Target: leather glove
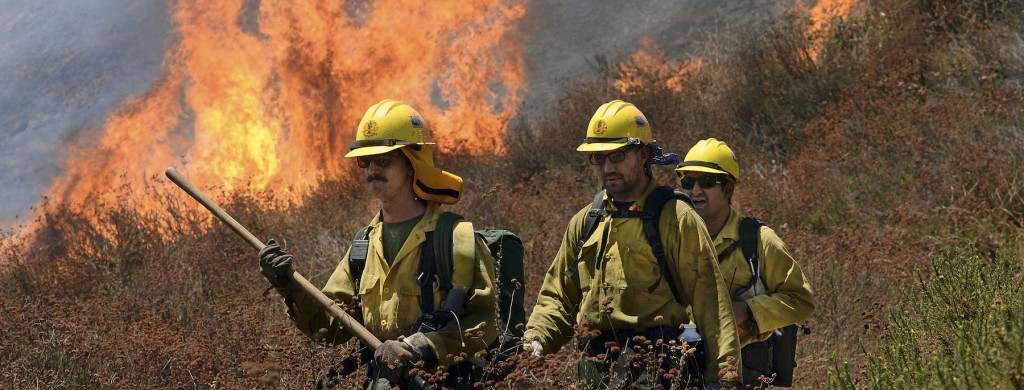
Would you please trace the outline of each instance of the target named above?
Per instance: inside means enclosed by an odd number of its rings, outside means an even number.
[[[395,373],[399,373],[405,369],[411,367],[414,363],[423,359],[431,350],[427,339],[423,333],[418,332],[406,337],[400,337],[396,340],[388,340],[382,343],[380,347],[375,351],[374,358],[378,368],[384,370],[393,369]]]
[[[279,289],[286,288],[291,284],[291,276],[294,271],[293,264],[293,256],[282,250],[279,245],[274,239],[270,239],[265,247],[259,253],[261,272],[270,283],[274,287]]]
[[[537,357],[543,356],[544,352],[543,345],[537,340],[532,340],[525,348],[534,356],[539,356]]]

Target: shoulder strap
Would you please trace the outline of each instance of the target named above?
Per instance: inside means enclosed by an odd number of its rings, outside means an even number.
[[[643,227],[645,235],[659,264],[661,276],[647,291],[652,292],[658,287],[662,279],[666,280],[674,297],[679,304],[685,307],[685,303],[676,284],[675,275],[671,273],[665,254],[658,226],[662,209],[669,200],[675,198],[690,203],[689,197],[684,194],[666,186],[662,186],[655,189],[647,198],[642,213]]]
[[[577,239],[577,252],[574,260],[569,266],[565,274],[566,278],[572,278],[578,271],[578,264],[580,260],[582,249],[584,244],[594,232],[596,228],[597,221],[607,214],[604,208],[604,199],[605,191],[602,190],[596,194],[593,201],[590,209],[585,219],[583,229]]]
[[[435,226],[433,238],[434,242],[433,252],[437,275],[439,282],[439,289],[444,290],[450,290],[452,287],[453,257],[453,233],[458,222],[464,219],[461,215],[451,212],[446,211],[441,213]]]
[[[760,277],[759,258],[757,250],[760,228],[765,224],[756,218],[748,217],[744,217],[740,220],[739,233],[739,243],[745,258],[751,266],[752,272],[754,277]]]
[[[437,236],[436,232],[425,232],[425,240],[422,245],[419,267],[417,271],[417,281],[421,288],[420,304],[422,313],[431,313],[434,311],[433,300],[433,290],[432,281],[436,272],[436,267],[435,263],[436,257],[435,252],[436,246],[433,238]]]
[[[434,231],[426,234],[425,241],[421,250],[421,254],[417,277],[417,281],[421,288],[420,305],[422,313],[429,314],[435,312],[432,281],[436,275],[439,282],[439,290],[450,290],[452,286],[453,260],[453,233],[458,222],[464,219],[461,215],[447,211],[440,214],[436,223]]]

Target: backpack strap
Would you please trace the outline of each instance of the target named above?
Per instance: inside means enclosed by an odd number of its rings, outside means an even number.
[[[417,281],[421,288],[420,305],[422,313],[433,313],[434,309],[433,302],[433,290],[432,281],[437,273],[435,261],[436,259],[435,250],[436,246],[433,238],[436,237],[436,230],[433,232],[425,232],[425,240],[422,245],[419,267],[417,271]]]
[[[751,266],[754,277],[760,277],[759,258],[757,251],[757,247],[759,239],[760,228],[765,225],[762,221],[751,217],[743,217],[740,222],[739,231],[739,242],[745,258]]]
[[[420,262],[417,274],[417,281],[421,288],[420,305],[422,314],[429,314],[435,311],[433,299],[433,280],[437,276],[440,290],[450,290],[452,286],[452,272],[453,266],[452,257],[453,231],[458,221],[463,219],[461,215],[451,212],[443,212],[439,215],[433,232],[427,232],[421,252]]]
[[[451,212],[441,212],[433,231],[425,233],[425,240],[421,249],[420,261],[417,273],[417,281],[421,288],[420,305],[421,315],[413,330],[422,332],[435,331],[444,327],[455,315],[462,314],[466,293],[465,289],[472,281],[475,268],[475,234],[470,223],[459,223],[464,220],[461,215]],[[438,278],[439,289],[448,291],[448,298],[439,310],[434,305],[433,279]],[[453,239],[456,235],[460,236],[458,240]]]
[[[655,189],[646,199],[644,210],[640,211],[628,210],[622,210],[609,213],[604,208],[605,191],[601,191],[595,195],[591,208],[587,215],[577,244],[579,249],[574,260],[566,271],[565,276],[571,278],[577,273],[584,243],[596,230],[597,221],[606,216],[625,218],[642,218],[644,232],[652,251],[658,260],[659,266],[662,276],[667,282],[674,297],[679,304],[685,306],[683,299],[675,282],[675,278],[668,266],[658,226],[661,212],[667,202],[671,199],[680,199],[688,204],[693,205],[689,197],[683,193],[666,186],[662,186]],[[660,284],[661,278],[649,287],[649,292],[653,292]]]
[[[604,201],[605,191],[602,190],[596,194],[593,201],[590,209],[585,219],[583,228],[577,240],[577,252],[574,260],[569,266],[565,274],[566,278],[572,278],[578,271],[578,264],[581,258],[583,245],[596,230],[597,222],[604,216],[608,215],[604,208]]]
[[[453,212],[445,211],[440,214],[434,229],[433,239],[434,243],[433,248],[434,262],[436,262],[436,266],[434,270],[439,281],[439,289],[444,290],[449,290],[452,288],[453,258],[453,233],[459,221],[464,219],[462,216]],[[425,249],[423,253],[428,253]]]
[[[762,221],[751,217],[742,217],[739,224],[739,239],[731,244],[718,254],[717,258],[720,263],[733,253],[737,248],[741,249],[745,259],[750,267],[752,276],[751,281],[754,281],[760,277],[759,257],[757,251],[760,228],[765,225]]]
[[[677,303],[685,307],[685,303],[676,284],[675,276],[670,270],[658,228],[661,212],[666,203],[671,199],[678,199],[691,204],[689,197],[681,192],[675,191],[670,187],[662,186],[657,188],[647,197],[642,213],[643,229],[647,240],[659,264],[661,276],[647,291],[652,292],[660,285],[661,280],[665,279]]]
[[[438,269],[439,280],[447,276],[447,283],[450,287],[445,300],[441,304],[440,310],[459,315],[464,314],[465,301],[472,286],[477,268],[476,243],[477,236],[473,229],[473,224],[460,218],[448,236],[453,242],[448,247],[451,253],[448,259],[450,264],[449,269]],[[436,235],[448,232],[435,230]]]

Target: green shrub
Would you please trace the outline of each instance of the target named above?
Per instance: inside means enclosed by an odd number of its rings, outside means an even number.
[[[891,314],[881,342],[873,352],[868,353],[862,377],[851,375],[849,362],[839,360],[829,379],[829,387],[842,389],[863,388],[883,389],[898,388],[1020,388],[1024,383],[1024,291],[1022,285],[1024,258],[1024,241],[1018,241],[1016,245],[1001,249],[994,255],[987,255],[970,246],[952,249],[934,259],[931,279],[920,277],[920,289],[908,294],[901,310]]]

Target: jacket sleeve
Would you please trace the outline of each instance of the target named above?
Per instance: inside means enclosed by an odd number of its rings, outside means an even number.
[[[577,309],[582,297],[578,273],[571,278],[566,278],[565,274],[570,264],[575,261],[578,250],[578,240],[586,214],[589,210],[589,206],[576,214],[570,221],[557,254],[546,272],[542,286],[526,327],[524,340],[538,339],[546,353],[555,353],[571,338]]]
[[[784,243],[773,230],[767,227],[762,227],[760,232],[759,251],[761,271],[767,294],[754,296],[746,301],[751,310],[760,332],[764,333],[805,320],[811,316],[816,307],[810,283],[787,249]]]
[[[674,255],[674,261],[677,266],[681,292],[690,304],[694,322],[705,343],[705,349],[707,364],[705,375],[709,383],[721,379],[719,373],[731,366],[730,370],[739,375],[740,344],[732,309],[731,298],[720,271],[712,240],[703,222],[693,209],[684,203],[676,201],[676,220],[665,221],[673,215],[663,211],[661,224],[667,255]],[[678,229],[678,234],[666,234],[674,229]]]
[[[306,294],[302,302],[297,303],[298,312],[289,308],[288,314],[298,328],[305,334],[315,340],[322,340],[331,344],[343,343],[351,338],[351,334],[340,328],[339,323],[312,297]],[[353,301],[354,293],[354,282],[348,265],[350,252],[347,252],[329,279],[326,285],[321,291],[349,313],[354,316],[362,309]]]
[[[485,242],[481,238],[474,235],[476,239],[475,248],[475,272],[471,290],[467,292],[468,298],[464,307],[465,313],[435,332],[424,333],[440,364],[447,367],[455,364],[454,358],[465,352],[465,358],[471,358],[478,352],[486,349],[497,336],[497,317],[495,309],[497,294],[495,278],[494,261]]]

